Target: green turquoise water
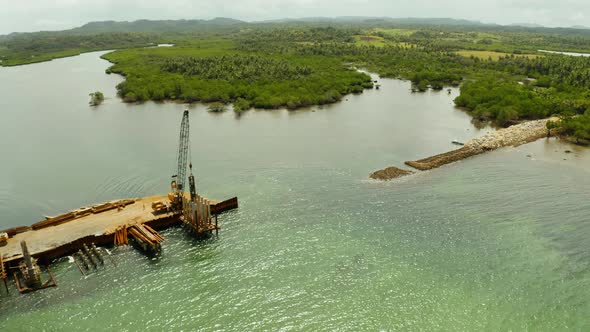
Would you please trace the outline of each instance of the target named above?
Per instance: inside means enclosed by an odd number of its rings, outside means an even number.
[[[377,169],[452,149],[451,140],[464,140],[492,129],[476,130],[467,115],[451,106],[456,92],[411,94],[407,82],[381,79],[382,89],[351,97],[339,104],[302,111],[250,111],[242,115],[207,113],[204,106],[191,106],[191,140],[198,190],[207,197],[221,199],[236,195],[240,198],[240,209],[222,216],[220,237],[197,242],[179,228],[165,230],[162,257],[150,260],[132,248],[111,249],[118,264],[84,278],[66,258],[52,266],[60,287],[21,296],[12,287],[10,296],[0,295],[0,330],[5,331],[73,331],[96,330],[146,331],[498,331],[586,331],[590,329],[590,255],[589,245],[590,150],[550,140],[502,150],[387,183],[368,180],[368,174]],[[103,74],[108,63],[91,54],[22,67],[0,68],[0,217],[0,228],[31,224],[46,215],[105,200],[165,193],[173,170],[177,136],[183,105],[173,103],[128,105],[116,100],[114,87],[122,78]],[[108,98],[99,108],[88,108],[88,92],[102,90]]]

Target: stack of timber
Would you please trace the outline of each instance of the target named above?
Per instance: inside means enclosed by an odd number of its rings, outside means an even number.
[[[0,232],[0,233],[4,232],[8,234],[9,237],[13,237],[18,234],[26,232],[32,229],[30,226],[18,226],[20,227],[16,227],[1,231]]]
[[[218,231],[219,229],[217,221],[217,214],[211,215],[211,207],[215,205],[211,201],[204,198],[199,195],[197,195],[193,201],[183,196],[183,211],[181,219],[185,225],[189,227],[197,236],[205,235],[213,231]],[[235,203],[237,205],[237,198]]]
[[[59,225],[75,219],[76,219],[76,214],[73,212],[69,212],[65,214],[64,214],[44,220],[45,221],[38,222],[32,225],[32,229],[35,230],[41,229],[47,227]]]
[[[116,208],[121,209],[131,204],[135,203],[136,200],[130,199],[126,199],[128,200],[122,200],[114,202],[110,202],[99,205],[98,205],[91,207],[92,214],[93,213],[99,213],[110,210]]]
[[[65,223],[93,214],[98,214],[106,211],[111,210],[116,208],[120,210],[129,205],[135,203],[136,200],[132,199],[128,199],[126,200],[122,200],[110,202],[89,207],[82,208],[54,217],[47,217],[47,219],[36,223],[31,226],[33,230],[37,230],[42,229],[47,227],[56,226]]]
[[[114,244],[115,246],[128,245],[128,238],[127,225],[123,225],[116,229],[114,235]]]
[[[144,224],[137,224],[132,226],[128,230],[129,234],[134,238],[136,242],[143,251],[149,253],[153,253],[161,251],[161,243],[164,239],[161,235],[149,226]]]

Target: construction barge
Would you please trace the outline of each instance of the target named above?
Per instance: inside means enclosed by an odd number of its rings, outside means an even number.
[[[53,260],[61,257],[73,255],[79,252],[87,252],[90,247],[109,247],[129,244],[129,237],[146,253],[160,251],[160,243],[165,239],[156,231],[177,225],[183,225],[197,236],[205,236],[219,230],[218,215],[238,207],[238,201],[236,197],[223,201],[208,200],[197,195],[193,200],[183,195],[183,209],[179,210],[167,209],[163,211],[154,211],[153,206],[169,198],[165,196],[157,196],[108,202],[98,205],[81,208],[55,217],[51,217],[27,227],[20,227],[5,231],[10,235],[4,246],[0,246],[0,278],[6,280],[13,277],[19,289],[19,278],[10,274],[11,269],[17,270],[29,256],[47,268]],[[98,253],[95,257],[102,257]]]
[[[129,235],[129,229],[137,225],[145,225],[155,230],[160,230],[175,225],[181,225],[185,219],[182,211],[170,211],[158,213],[152,210],[152,203],[165,200],[166,196],[155,196],[145,198],[112,202],[101,204],[111,206],[108,210],[92,212],[93,207],[88,207],[76,210],[60,216],[51,218],[32,225],[30,228],[18,227],[22,230],[27,229],[26,231],[10,236],[5,246],[0,247],[0,254],[5,265],[8,265],[23,258],[20,242],[25,240],[32,256],[45,263],[70,254],[80,249],[82,245],[94,243],[101,246],[111,246],[120,243],[116,237],[125,229]],[[209,207],[211,217],[215,219],[218,214],[238,207],[237,197],[224,202],[205,200],[205,204]],[[195,232],[201,234],[218,230],[219,227],[208,221],[203,219],[199,221],[200,230],[196,228]],[[71,216],[70,219],[60,220],[65,215]],[[188,224],[194,219],[186,218]]]
[[[75,263],[83,276],[104,267],[108,259],[116,267],[116,262],[105,247],[127,245],[131,242],[148,255],[159,254],[164,237],[157,231],[171,226],[181,224],[198,238],[219,232],[218,215],[238,207],[237,197],[222,201],[209,200],[197,194],[195,177],[192,172],[192,163],[190,159],[189,122],[189,111],[185,110],[182,118],[177,159],[177,173],[172,175],[171,192],[166,196],[159,196],[113,201],[81,208],[53,217],[48,217],[30,226],[17,227],[0,232],[0,276],[8,293],[8,281],[12,278],[20,294],[57,286],[57,282],[51,273],[50,264],[55,259],[70,255],[70,262]],[[189,192],[185,191],[185,184],[187,179]],[[187,178],[187,166],[190,172]]]

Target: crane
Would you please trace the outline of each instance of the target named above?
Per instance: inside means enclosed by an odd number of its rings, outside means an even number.
[[[173,210],[182,210],[182,199],[185,186],[187,167],[187,161],[189,164],[190,174],[188,178],[191,201],[194,201],[196,197],[196,191],[195,180],[192,171],[192,162],[189,161],[190,150],[189,129],[189,112],[187,108],[183,114],[180,131],[177,161],[177,172],[172,176],[171,187],[172,191],[169,195],[169,197],[171,204]]]

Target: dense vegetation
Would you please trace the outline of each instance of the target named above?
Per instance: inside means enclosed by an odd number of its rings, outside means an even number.
[[[513,57],[502,58],[497,62],[487,62],[483,68],[487,70],[494,69],[491,73],[498,74],[494,76],[490,74],[483,78],[477,80],[464,83],[461,89],[461,94],[455,101],[458,106],[466,107],[474,116],[479,117],[483,120],[491,119],[502,125],[507,125],[522,119],[535,119],[547,117],[553,115],[561,115],[565,120],[561,122],[566,132],[578,139],[585,139],[590,133],[590,128],[582,115],[590,108],[590,59],[583,57],[575,57],[551,55],[532,59]]]
[[[235,103],[235,109],[244,110],[252,107],[269,109],[282,107],[293,108],[336,102],[349,93],[361,93],[363,89],[373,87],[369,76],[351,69],[336,58],[305,56],[290,56],[276,57],[265,54],[245,54],[231,50],[223,41],[210,43],[206,48],[187,47],[175,48],[133,49],[111,53],[104,56],[107,60],[116,63],[109,71],[124,74],[127,80],[117,87],[120,96],[130,102],[136,101],[174,99],[190,102],[200,101],[209,102]]]
[[[212,102],[214,103],[210,103],[208,107],[208,111],[213,112],[223,112],[227,110],[227,108],[225,104],[218,102]]]
[[[405,19],[348,19],[305,20],[301,22],[249,23],[226,19],[207,21],[172,21],[98,22],[64,32],[8,35],[0,37],[0,58],[2,65],[22,64],[99,49],[128,48],[104,56],[116,64],[108,71],[126,75],[126,81],[118,86],[119,95],[127,101],[178,99],[189,102],[195,101],[232,103],[237,112],[251,107],[266,108],[288,107],[292,108],[338,101],[347,93],[359,92],[372,86],[368,76],[354,71],[351,67],[366,68],[383,76],[411,80],[415,91],[441,89],[447,85],[461,85],[461,94],[455,102],[477,118],[507,125],[526,119],[536,119],[556,114],[564,117],[558,126],[581,142],[589,139],[590,129],[587,111],[590,107],[590,58],[545,54],[537,50],[573,51],[588,52],[590,48],[590,30],[507,27],[488,25],[465,21]],[[165,42],[177,44],[172,48],[135,48]]]
[[[104,95],[102,92],[98,91],[94,92],[89,94],[89,95],[91,99],[90,100],[89,104],[92,106],[97,106],[101,104],[104,100]]]
[[[561,125],[557,125],[564,130],[566,134],[570,135],[575,138],[578,143],[582,143],[586,144],[590,143],[590,110],[587,110],[584,114],[576,117],[567,116],[561,119]]]
[[[23,34],[18,37],[12,38],[0,43],[0,58],[2,65],[18,65],[39,62],[67,56],[77,55],[83,52],[98,50],[150,46],[157,40],[157,36],[141,33],[110,33],[91,35],[66,35],[51,33],[41,33],[39,34]]]
[[[231,54],[221,56],[200,58],[190,57],[178,57],[166,59],[162,67],[163,70],[172,73],[179,73],[190,76],[198,76],[205,79],[212,80],[226,80],[230,81],[241,80],[270,80],[275,81],[300,79],[311,74],[312,70],[307,66],[299,66],[282,59],[277,59],[254,55]]]

